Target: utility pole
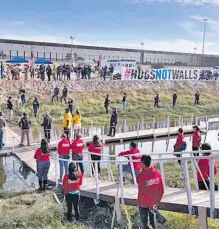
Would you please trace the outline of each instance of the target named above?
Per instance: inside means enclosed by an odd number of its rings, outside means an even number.
[[[203,41],[202,54],[204,54],[205,48],[205,43],[206,29],[206,24],[208,20],[209,19],[205,18],[203,20],[204,24],[204,28],[203,37]]]
[[[75,37],[72,36],[70,37],[71,41],[71,61],[73,65],[73,45]]]

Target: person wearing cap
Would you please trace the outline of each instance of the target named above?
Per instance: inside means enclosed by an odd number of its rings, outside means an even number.
[[[175,107],[177,99],[177,95],[175,91],[173,94],[173,99],[172,97],[173,101],[173,109]]]
[[[118,114],[116,108],[113,108],[110,121],[110,127],[109,134],[107,136],[115,137],[116,131],[116,127],[118,119]]]
[[[70,142],[67,138],[67,136],[64,132],[61,136],[62,139],[61,140],[58,144],[57,150],[59,155],[59,157],[60,159],[64,159],[65,160],[59,160],[60,168],[60,177],[59,181],[62,181],[64,171],[63,171],[65,168],[65,174],[69,173],[68,172],[68,161],[67,161],[70,157],[69,158],[70,150]]]
[[[43,125],[44,129],[44,135],[45,137],[48,141],[49,144],[51,138],[51,134],[52,120],[52,119],[49,114],[49,112],[46,112],[46,115],[45,115],[41,124],[42,127]]]
[[[141,173],[137,176],[138,192],[137,205],[139,208],[140,216],[143,228],[143,229],[147,229],[151,228],[155,229],[155,217],[151,210],[156,209],[160,202],[164,194],[164,183],[161,175],[159,171],[154,168],[151,164],[151,157],[148,155],[143,155],[141,159],[142,167],[143,167]]]
[[[72,153],[72,160],[75,161],[83,161],[83,149],[84,149],[86,145],[82,139],[80,138],[82,137],[78,132],[76,135],[76,139],[74,140],[73,141],[71,145]],[[84,167],[82,162],[80,163],[76,163],[77,169],[78,167],[79,166],[81,173],[84,174]]]
[[[76,134],[80,132],[81,128],[81,116],[79,111],[77,109],[73,117],[73,121],[74,135],[74,139],[76,135]]]
[[[198,182],[199,190],[207,190],[207,187],[210,191],[210,159],[208,158],[204,159],[200,159],[198,162],[198,166],[200,170],[200,172],[198,170],[197,174],[197,178]],[[206,151],[211,151],[211,146],[207,143],[205,143],[201,145],[201,150]],[[217,166],[215,160],[214,163],[214,175],[216,176],[218,172],[217,170]],[[206,152],[202,155],[206,157],[211,156],[211,152]],[[218,191],[218,187],[216,183],[215,186],[215,191]],[[201,172],[201,174],[199,173]]]
[[[72,116],[68,108],[66,108],[65,111],[64,120],[63,118],[62,125],[63,130],[64,128],[64,132],[67,136],[67,139],[69,139],[70,129],[72,125]]]
[[[194,126],[193,129],[194,133],[193,131],[192,144],[192,151],[198,151],[199,151],[199,150],[201,143],[201,135],[200,130],[198,126]],[[194,156],[199,156],[199,153],[197,152],[198,153],[193,153]]]
[[[4,129],[6,125],[4,120],[2,116],[2,112],[0,112],[0,150],[1,150],[4,144],[3,143],[3,129]]]
[[[138,149],[136,144],[135,142],[131,142],[130,145],[130,150],[119,153],[119,156],[123,156],[128,158],[128,160],[139,160],[139,162],[133,162],[133,166],[134,170],[136,176],[139,175],[142,168],[141,159],[141,155],[137,155],[140,154],[140,150]],[[128,164],[122,165],[122,168],[124,176],[123,178],[124,182],[126,181],[125,174],[128,173],[132,174],[133,176],[132,172],[131,163],[129,162]]]

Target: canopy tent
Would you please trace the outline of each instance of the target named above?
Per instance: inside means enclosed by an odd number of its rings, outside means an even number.
[[[41,59],[37,59],[35,62],[35,64],[52,64],[54,63],[48,60],[43,58],[39,58]]]
[[[30,63],[28,61],[20,57],[15,57],[11,59],[6,61],[6,63],[10,63],[12,64],[15,63],[13,64],[26,63]]]

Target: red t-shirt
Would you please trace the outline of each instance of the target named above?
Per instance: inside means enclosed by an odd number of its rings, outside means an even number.
[[[70,151],[70,141],[67,139],[63,138],[58,144],[58,150],[57,148],[59,156],[68,155],[69,155]]]
[[[76,175],[78,179],[75,181],[69,180],[69,175],[67,174],[64,176],[63,181],[63,186],[65,194],[73,191],[79,191],[80,189],[81,184],[82,186],[82,179],[83,175],[82,174],[78,172]]]
[[[50,152],[49,152],[45,154],[42,152],[41,148],[38,148],[35,153],[34,158],[35,160],[36,158],[37,162],[43,162],[51,160],[50,159]]]
[[[72,151],[72,153],[77,155],[81,155],[85,146],[85,144],[83,140],[81,139],[77,139],[73,141],[71,145]]]
[[[138,148],[133,148],[127,151],[123,152],[122,152],[118,155],[121,156],[125,156],[129,159],[132,160],[130,159],[135,160],[139,160],[139,162],[133,162],[134,168],[136,170],[140,170],[142,169],[142,165],[140,159],[141,161],[141,155],[137,156],[138,153],[139,155],[140,151]],[[128,157],[130,155],[134,155],[132,154],[136,154],[136,156]],[[128,165],[131,166],[129,161]]]
[[[88,147],[88,151],[92,153],[101,154],[103,149],[103,145],[101,142],[99,147],[95,147],[93,142],[91,142]]]
[[[139,207],[146,208],[151,208],[155,205],[159,204],[163,196],[164,192],[164,186],[162,178],[160,172],[159,172],[152,166],[148,168],[143,168],[141,173],[137,176],[138,190],[138,195],[137,204]]]
[[[192,141],[192,146],[195,147],[199,148],[200,146],[201,139],[201,135],[199,131],[194,131]]]
[[[174,144],[174,149],[177,150],[182,149],[183,145],[184,138],[184,134],[179,134],[176,141],[175,146]]]
[[[198,165],[202,174],[204,179],[206,180],[210,180],[210,159],[201,159],[198,161]],[[217,173],[217,166],[215,161],[214,163],[214,174],[216,177]],[[202,181],[202,178],[198,170],[197,175],[197,179],[198,181]]]

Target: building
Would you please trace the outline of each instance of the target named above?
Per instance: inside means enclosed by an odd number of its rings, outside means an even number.
[[[177,66],[188,66],[207,67],[211,67],[219,65],[219,55],[204,55],[192,53],[167,52],[161,51],[155,51],[135,49],[113,48],[92,46],[76,45],[56,43],[39,42],[29,41],[10,40],[6,39],[0,39],[0,59],[9,59],[13,57],[18,56],[28,59],[33,55],[35,59],[40,58],[45,58],[57,62],[70,62],[72,54],[77,58],[88,60],[98,61],[100,59],[113,59],[126,58],[135,59],[138,63],[151,65],[152,64],[166,65]]]

